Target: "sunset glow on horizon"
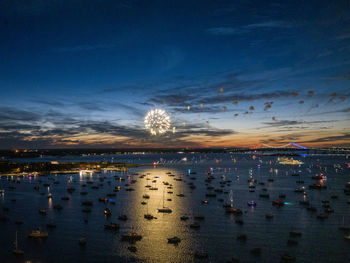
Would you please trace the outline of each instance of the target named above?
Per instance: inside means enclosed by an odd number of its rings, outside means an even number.
[[[338,1],[330,3],[285,1],[279,4],[267,1],[200,1],[176,1],[170,5],[166,2],[108,1],[102,6],[92,1],[54,1],[46,3],[37,0],[32,6],[6,0],[0,7],[2,34],[0,44],[1,50],[0,73],[1,100],[0,111],[0,149],[88,147],[125,148],[139,147],[144,148],[251,147],[263,143],[274,146],[295,142],[308,147],[350,147],[349,71],[350,67],[350,13],[347,1]],[[148,111],[157,108],[165,110],[171,120],[168,132],[155,136],[145,127],[144,118]]]

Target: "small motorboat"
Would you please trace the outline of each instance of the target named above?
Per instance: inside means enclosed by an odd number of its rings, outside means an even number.
[[[181,239],[175,236],[171,238],[168,238],[168,243],[175,244],[177,245],[180,241],[181,243]]]
[[[106,197],[101,197],[97,200],[100,202],[108,203],[106,202],[108,202],[108,198]]]
[[[75,189],[74,187],[69,187],[71,188],[67,188],[67,192],[72,193],[76,190]]]
[[[195,222],[191,224],[190,223],[190,228],[197,229],[201,228],[200,227],[200,224],[196,222]]]
[[[125,215],[120,215],[119,217],[118,215],[118,220],[125,221],[129,218]]]
[[[59,211],[63,209],[62,205],[58,204],[56,205],[54,205],[53,208]]]
[[[274,218],[273,217],[273,214],[267,214],[266,213],[265,218],[270,219]]]
[[[284,201],[280,200],[274,200],[276,201],[272,201],[272,205],[275,206],[279,207],[284,206]]]
[[[115,223],[111,223],[109,224],[105,224],[104,227],[105,229],[110,230],[118,230],[120,229],[120,225]]]
[[[302,187],[296,188],[294,191],[294,192],[301,193],[305,192],[305,188],[303,185]]]
[[[318,216],[317,214],[317,219],[321,219],[321,220],[329,218],[328,217],[328,215],[326,214],[319,214]]]
[[[40,214],[45,215],[47,214],[47,211],[44,209],[40,209],[39,212]]]
[[[28,237],[31,238],[36,238],[40,239],[49,237],[48,236],[48,233],[47,232],[43,232],[38,228],[39,229],[35,230],[28,234]]]
[[[253,201],[248,201],[247,205],[248,203],[248,206],[253,207],[254,207],[256,206],[256,202],[252,200]]]
[[[324,179],[324,177],[322,173],[317,175],[312,176],[312,179],[316,180],[320,180]]]
[[[157,218],[150,214],[144,214],[144,218],[148,220],[157,219]]]
[[[134,246],[129,246],[128,249],[129,251],[134,253],[137,252],[137,248]]]
[[[149,199],[151,197],[147,194],[146,194],[144,195],[143,196],[144,199]]]
[[[295,231],[291,231],[290,233],[289,231],[289,235],[292,237],[301,237],[302,235],[302,233],[300,232]]]
[[[254,255],[260,255],[261,253],[261,248],[254,248],[250,250],[250,253]]]
[[[238,209],[239,208],[235,208],[231,206],[229,208],[228,206],[225,210],[226,213],[231,214],[239,215],[243,214],[242,210]]]
[[[161,208],[157,210],[159,211],[157,212],[162,213],[170,213],[173,211],[169,208]]]
[[[79,241],[79,245],[81,246],[85,246],[86,244],[86,239],[84,238],[80,238]]]
[[[294,261],[297,259],[295,257],[288,254],[289,253],[284,253],[286,254],[281,255],[281,259],[285,261]]]
[[[128,233],[130,234],[126,234],[122,235],[122,241],[134,242],[139,241],[142,239],[142,236],[137,234],[138,233]]]
[[[179,218],[183,221],[185,221],[189,219],[189,217],[187,216],[182,216]]]
[[[91,201],[83,201],[82,204],[82,206],[93,206],[93,202]]]

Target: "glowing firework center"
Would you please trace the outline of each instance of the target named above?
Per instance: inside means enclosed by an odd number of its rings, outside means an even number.
[[[148,129],[152,135],[162,134],[166,132],[170,127],[170,122],[171,124],[170,118],[164,110],[160,109],[153,109],[155,110],[150,110],[145,117],[144,121],[146,129]]]

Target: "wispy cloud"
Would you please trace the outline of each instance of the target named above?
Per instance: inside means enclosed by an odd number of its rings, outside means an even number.
[[[185,126],[178,125],[175,133],[170,132],[162,136],[151,136],[141,123],[136,123],[129,125],[120,123],[119,121],[103,120],[82,120],[79,116],[53,111],[46,113],[33,113],[23,110],[17,110],[14,108],[1,108],[3,115],[0,115],[0,148],[25,147],[45,148],[49,147],[84,146],[100,147],[105,146],[126,147],[133,146],[164,146],[168,145],[173,147],[186,145],[189,146],[200,146],[202,138],[212,139],[236,134],[237,132],[230,129],[220,129],[204,124],[189,124]],[[127,110],[134,111],[134,107]],[[134,114],[141,114],[139,112]]]
[[[270,122],[263,122],[263,124],[267,126],[263,127],[261,127],[257,129],[266,128],[285,127],[287,127],[288,129],[292,128],[289,126],[304,125],[312,125],[326,123],[331,123],[338,122],[338,120],[324,120],[316,121],[292,120],[276,120],[278,121]],[[299,129],[302,127],[296,127]]]
[[[116,45],[114,44],[84,44],[86,45],[67,46],[61,47],[57,47],[52,49],[53,52],[63,53],[70,52],[78,52],[91,51],[105,49],[111,49],[116,47]]]
[[[252,29],[257,28],[289,28],[294,27],[296,26],[288,22],[284,21],[266,21],[268,22],[263,22],[246,25],[245,24],[244,28]]]
[[[212,27],[214,28],[210,28],[206,31],[209,31],[207,32],[213,35],[234,35],[244,33],[248,31],[241,28],[229,27]]]
[[[326,142],[343,141],[349,141],[350,139],[350,133],[345,133],[341,135],[329,136],[316,138],[311,140],[306,140],[302,142],[306,143],[319,143]]]
[[[290,23],[289,22],[276,20],[277,21],[269,21],[250,24],[239,26],[232,26],[214,27],[210,28],[207,30],[209,34],[216,35],[233,35],[247,33],[258,30],[284,29],[291,28],[297,26]]]

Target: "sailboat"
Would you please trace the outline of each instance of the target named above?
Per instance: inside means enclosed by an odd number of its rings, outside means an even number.
[[[158,212],[163,213],[170,213],[173,211],[169,208],[166,208],[164,205],[164,188],[163,191],[163,208],[158,209]]]
[[[231,189],[230,191],[230,195],[229,193],[230,199],[230,205],[226,204],[225,208],[225,212],[229,214],[233,214],[240,215],[242,214],[242,211],[239,209],[234,207],[233,204],[233,193]]]
[[[14,254],[17,255],[23,255],[24,253],[22,250],[18,249],[18,243],[17,234],[17,230],[16,233],[16,239],[14,243],[15,247],[15,249],[13,251]]]
[[[304,182],[305,181],[301,180],[301,173],[297,174],[299,175],[299,180],[296,181],[296,183],[303,184]]]
[[[148,209],[148,202],[147,205],[147,212],[148,213],[144,214],[144,218],[148,220],[157,219],[156,217],[155,217],[151,214],[149,214]]]
[[[348,231],[350,228],[344,225],[344,215],[343,217],[343,221],[342,226],[339,227],[339,231],[340,230]]]
[[[184,193],[184,189],[183,188],[184,184],[183,182],[181,188],[182,192],[179,194],[176,195],[179,197],[185,197]]]
[[[150,179],[148,177],[149,173],[147,173],[146,181],[147,183],[145,187],[148,188],[152,187],[151,186],[151,185],[148,184],[148,182]]]

